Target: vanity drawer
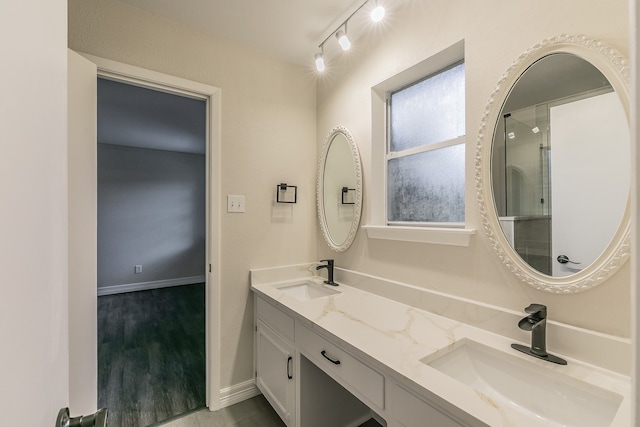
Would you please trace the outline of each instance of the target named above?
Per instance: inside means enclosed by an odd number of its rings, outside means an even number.
[[[274,330],[284,337],[292,341],[294,340],[294,319],[260,297],[256,297],[256,307],[257,317]]]
[[[330,342],[302,324],[296,323],[296,344],[306,351],[303,353],[319,367],[344,385],[350,387],[352,392],[356,392],[379,408],[384,410],[384,376]]]

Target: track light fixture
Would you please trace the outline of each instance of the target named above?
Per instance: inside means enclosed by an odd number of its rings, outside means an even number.
[[[320,50],[314,57],[317,71],[321,72],[325,69],[324,54],[324,45],[332,35],[334,35],[343,51],[347,51],[351,46],[351,42],[347,35],[347,25],[349,20],[371,0],[366,0],[343,22],[324,40],[318,46]],[[383,6],[379,5],[371,11],[371,18],[373,22],[379,22],[385,17],[385,10]]]

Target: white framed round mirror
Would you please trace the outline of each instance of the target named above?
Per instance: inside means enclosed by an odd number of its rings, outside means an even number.
[[[336,252],[341,252],[347,250],[353,241],[357,232],[361,216],[362,202],[362,176],[360,156],[354,139],[348,129],[342,126],[338,126],[331,130],[324,143],[317,175],[317,208],[320,227],[324,238],[329,247]]]
[[[482,221],[493,250],[506,267],[520,279],[537,289],[553,293],[574,293],[592,288],[608,278],[628,259],[630,243],[630,167],[629,92],[630,80],[628,62],[616,49],[583,36],[562,35],[542,42],[523,53],[508,69],[491,95],[482,120],[476,148],[476,188]]]

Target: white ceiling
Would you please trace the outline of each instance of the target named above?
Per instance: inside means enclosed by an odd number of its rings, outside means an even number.
[[[365,0],[181,0],[120,0],[121,2],[182,23],[195,29],[245,45],[283,61],[304,66],[313,66],[313,56],[318,50],[318,45],[362,4]],[[367,9],[374,7],[374,1],[369,1],[357,15],[368,16]]]
[[[309,67],[314,67],[314,55],[318,50],[318,46],[363,4],[364,0],[127,0],[119,1],[178,22],[201,31],[244,45],[283,61]],[[204,102],[108,80],[100,79],[98,91],[98,143],[201,154],[204,150],[205,131]],[[369,0],[358,13],[349,20],[349,36],[354,42],[367,33],[362,28],[369,21],[369,13],[379,0]],[[333,40],[325,44],[325,58],[330,58],[338,52],[337,43]],[[402,1],[396,0],[394,6]]]

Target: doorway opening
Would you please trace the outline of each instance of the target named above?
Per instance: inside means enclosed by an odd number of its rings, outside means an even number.
[[[207,262],[207,194],[208,182],[207,141],[208,103],[206,98],[176,93],[169,88],[148,87],[144,84],[99,76],[98,81],[98,227],[98,406],[110,408],[110,425],[127,426],[146,426],[183,413],[206,406],[207,370],[206,318]]]

